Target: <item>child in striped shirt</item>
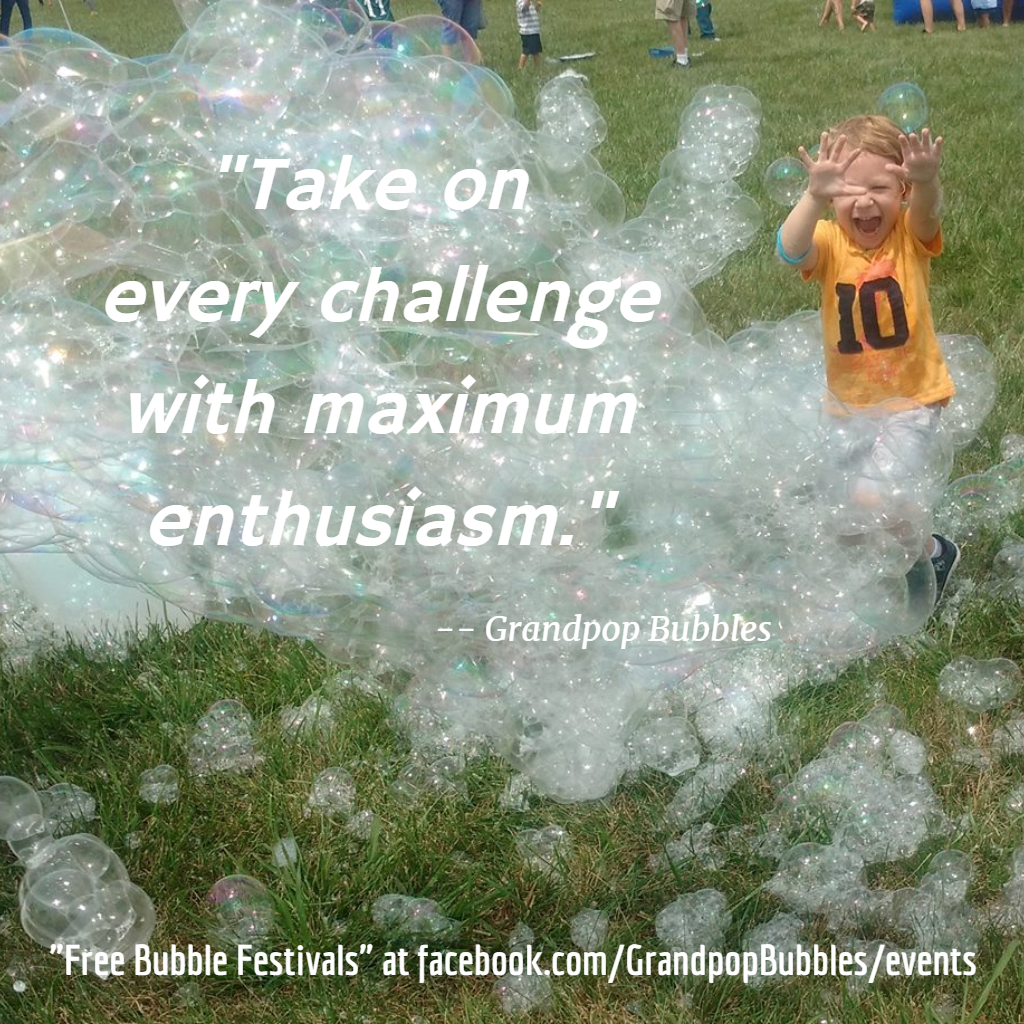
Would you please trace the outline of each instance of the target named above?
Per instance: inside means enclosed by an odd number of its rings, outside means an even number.
[[[516,0],[518,26],[522,43],[522,53],[517,67],[521,70],[525,68],[528,56],[533,56],[534,67],[539,67],[541,58],[542,48],[540,34],[540,21],[539,10],[542,0]]]

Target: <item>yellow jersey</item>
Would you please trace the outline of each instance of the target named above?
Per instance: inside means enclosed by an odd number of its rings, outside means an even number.
[[[929,298],[930,260],[942,252],[941,230],[927,246],[914,236],[907,223],[908,212],[904,210],[884,243],[872,252],[859,248],[834,221],[818,221],[813,238],[819,256],[813,270],[802,272],[805,280],[818,280],[822,295],[822,319],[826,374],[829,392],[845,406],[866,407],[901,398],[920,405],[945,404],[955,391],[934,330]]]

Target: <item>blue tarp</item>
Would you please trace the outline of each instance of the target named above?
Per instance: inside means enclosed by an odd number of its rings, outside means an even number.
[[[909,23],[922,21],[919,0],[894,0],[894,22],[899,23]],[[949,0],[933,0],[934,14],[935,20],[953,20],[952,8]],[[1024,20],[1024,0],[1015,0],[1013,21]],[[1001,22],[1002,16],[1002,6],[1000,0],[995,11],[991,12],[993,22]],[[964,0],[965,15],[970,19],[972,14],[970,0]]]

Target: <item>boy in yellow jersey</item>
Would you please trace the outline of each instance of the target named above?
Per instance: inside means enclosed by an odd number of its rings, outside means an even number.
[[[934,330],[929,298],[930,261],[942,252],[939,170],[943,142],[928,131],[905,136],[891,120],[878,116],[853,117],[823,135],[816,160],[801,147],[800,156],[809,174],[807,189],[779,230],[776,249],[781,259],[821,286],[826,376],[835,412],[885,405],[884,421],[870,454],[873,473],[852,480],[853,500],[866,505],[880,502],[879,481],[929,458],[942,409],[955,392]],[[934,534],[925,548],[935,570],[938,598],[960,557],[956,543]],[[835,211],[835,221],[822,219],[829,206]]]

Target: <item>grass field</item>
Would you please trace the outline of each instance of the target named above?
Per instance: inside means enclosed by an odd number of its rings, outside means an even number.
[[[653,872],[647,862],[673,834],[662,819],[677,783],[653,774],[634,778],[605,803],[569,807],[536,801],[526,812],[505,811],[498,801],[511,770],[497,759],[480,758],[466,774],[467,795],[404,801],[389,788],[408,760],[408,743],[393,726],[388,702],[356,688],[346,692],[340,724],[324,739],[287,739],[275,726],[279,709],[298,703],[337,669],[309,646],[234,627],[203,623],[186,634],[145,637],[122,660],[68,648],[0,678],[0,774],[79,783],[97,798],[100,818],[94,825],[158,907],[157,947],[205,942],[210,928],[202,898],[217,877],[246,872],[267,882],[279,900],[279,945],[329,949],[339,942],[388,944],[369,918],[372,900],[389,891],[431,897],[462,924],[460,942],[503,948],[516,922],[527,921],[546,950],[570,949],[569,921],[580,908],[597,906],[612,916],[609,943],[655,944],[652,917],[678,894],[712,886],[727,894],[733,914],[729,948],[780,906],[760,889],[773,873],[773,863],[730,848],[720,868]],[[903,79],[918,82],[930,99],[932,128],[945,137],[946,251],[933,277],[933,307],[939,330],[983,337],[1000,366],[1000,398],[979,439],[960,455],[956,475],[998,463],[1001,435],[1024,430],[1024,183],[1024,24],[958,35],[947,21],[928,39],[917,26],[893,26],[889,2],[880,2],[876,34],[817,28],[818,4],[808,0],[715,0],[720,43],[692,43],[702,54],[686,72],[647,55],[668,41],[647,0],[549,0],[542,14],[546,53],[598,52],[581,64],[610,127],[599,160],[624,191],[630,216],[641,210],[689,97],[711,82],[746,86],[765,108],[761,150],[740,182],[767,213],[757,241],[696,293],[713,329],[725,337],[753,321],[779,319],[816,302],[816,295],[773,258],[773,232],[783,216],[761,187],[765,167],[845,116],[871,111],[884,88]],[[1006,881],[1010,854],[1024,843],[1024,815],[1006,810],[1006,795],[1024,781],[1020,758],[980,769],[952,756],[973,734],[983,741],[1014,708],[978,717],[936,698],[935,674],[955,654],[1024,660],[1024,614],[1018,606],[971,598],[953,626],[933,622],[927,633],[850,669],[834,684],[797,691],[781,707],[781,753],[743,779],[712,819],[723,828],[757,825],[773,803],[772,779],[815,756],[838,723],[864,715],[881,697],[905,710],[910,728],[929,744],[931,781],[958,833],[925,846],[913,860],[872,870],[873,884],[911,884],[942,845],[970,853],[976,871],[970,903],[984,906]],[[489,979],[418,983],[369,973],[352,979],[270,981],[200,980],[198,1001],[185,999],[176,980],[68,980],[18,926],[15,894],[21,871],[0,857],[0,969],[10,962],[28,987],[22,995],[0,974],[0,1024],[123,1022],[490,1022],[504,1019]],[[1024,1019],[1024,957],[998,935],[988,935],[976,978],[890,982],[864,994],[850,994],[833,978],[750,990],[734,980],[685,988],[667,979],[557,980],[549,1019],[568,1022],[726,1022],[1012,1022]],[[195,722],[212,700],[241,699],[258,720],[266,761],[257,772],[207,783],[187,779],[184,748]],[[136,55],[168,51],[181,29],[171,0],[100,0],[94,17],[80,0],[64,0],[74,27],[113,51]],[[480,43],[487,63],[512,84],[523,123],[532,128],[535,92],[560,66],[519,73],[513,0],[491,1]],[[301,813],[314,774],[334,763],[347,765],[356,779],[360,805],[375,810],[378,820],[368,840]],[[565,826],[574,841],[563,879],[543,878],[523,865],[514,848],[515,832],[553,823]],[[170,806],[149,809],[137,799],[139,773],[163,761],[183,769],[182,799]],[[962,571],[967,580],[984,581],[1000,538],[990,535],[968,546]],[[303,854],[295,870],[273,868],[270,848],[293,833]],[[393,0],[396,16],[436,10],[427,0]],[[62,26],[61,8],[33,6],[38,22]]]

